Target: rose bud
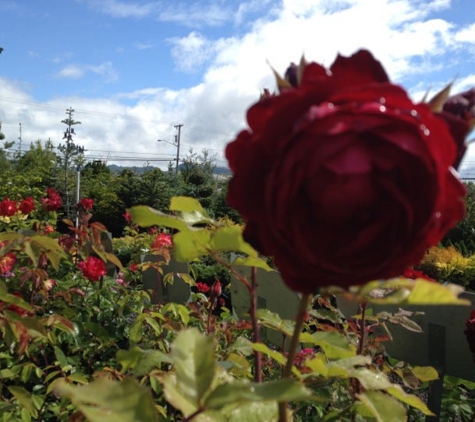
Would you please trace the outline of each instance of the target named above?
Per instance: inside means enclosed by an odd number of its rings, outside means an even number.
[[[475,89],[473,89],[448,97],[450,85],[440,92],[432,99],[430,103],[436,103],[435,111],[440,111],[439,116],[445,120],[453,137],[457,147],[457,152],[453,167],[457,170],[467,150],[466,137],[475,126]],[[438,110],[439,104],[443,99],[441,110]]]
[[[213,298],[217,298],[221,295],[222,291],[222,287],[220,282],[217,278],[213,284],[212,283],[211,290],[211,295]]]
[[[407,267],[418,263],[428,248],[438,243],[449,229],[463,218],[465,187],[451,168],[458,155],[456,140],[445,120],[427,105],[414,103],[403,88],[391,83],[382,65],[367,51],[362,50],[349,57],[338,56],[328,70],[318,63],[301,62],[297,70],[296,87],[293,68],[287,74],[288,79],[277,77],[280,93],[262,98],[247,111],[248,129],[242,130],[226,149],[226,156],[233,174],[227,194],[227,203],[240,212],[245,222],[244,238],[263,254],[272,257],[286,284],[295,291],[309,294],[326,285],[349,286],[399,276]]]

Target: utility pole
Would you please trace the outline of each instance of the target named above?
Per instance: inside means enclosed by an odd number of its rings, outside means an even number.
[[[19,123],[19,138],[18,136],[19,142],[19,156],[21,156],[22,144],[22,125],[23,124]]]
[[[74,128],[74,126],[82,123],[73,119],[73,114],[75,110],[70,107],[65,113],[68,117],[60,122],[67,126],[62,139],[66,139],[66,145],[59,145],[58,149],[63,153],[62,162],[64,173],[64,183],[65,209],[67,218],[72,219],[71,204],[71,199],[69,181],[69,168],[70,168],[74,157],[78,158],[76,169],[78,174],[80,171],[80,157],[76,157],[84,154],[84,147],[81,147],[74,144],[72,135],[76,135]],[[79,184],[80,177],[78,175],[77,180],[77,184]],[[79,186],[76,186],[78,191]]]
[[[181,128],[183,125],[184,124],[179,124],[174,126],[177,130],[177,135],[175,136],[175,140],[177,148],[176,167],[176,174],[178,174],[179,161],[180,157],[180,150],[181,132]]]

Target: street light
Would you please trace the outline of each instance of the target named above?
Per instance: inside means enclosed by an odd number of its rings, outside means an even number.
[[[172,145],[177,148],[176,165],[176,175],[178,172],[180,148],[180,138],[177,136],[175,136],[175,143],[170,142],[165,140],[159,139],[158,138],[157,142],[164,142],[168,144]]]

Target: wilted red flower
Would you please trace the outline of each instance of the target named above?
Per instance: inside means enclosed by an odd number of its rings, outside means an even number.
[[[414,104],[402,88],[391,83],[381,64],[367,51],[362,50],[350,57],[339,56],[328,70],[316,63],[302,63],[295,78],[280,81],[279,95],[266,96],[247,111],[248,130],[244,130],[226,147],[226,156],[234,175],[229,185],[227,200],[230,206],[238,210],[246,222],[244,238],[265,255],[272,256],[286,284],[294,290],[310,294],[323,285],[347,286],[399,276],[407,266],[417,264],[430,246],[434,245],[463,217],[465,188],[451,168],[456,159],[457,148],[446,121],[432,112],[427,104]]]
[[[78,204],[78,205],[86,210],[90,210],[93,208],[94,200],[89,198],[82,198]]]
[[[27,215],[31,213],[35,208],[35,204],[34,199],[30,196],[21,201],[19,208],[20,211],[25,215]]]
[[[9,217],[15,214],[18,210],[16,202],[11,200],[7,197],[5,199],[0,202],[0,216]]]
[[[44,209],[48,211],[56,211],[61,208],[62,204],[62,200],[60,195],[59,194],[55,189],[51,188],[47,188],[47,196],[41,200]]]
[[[457,169],[466,151],[467,147],[465,140],[468,132],[475,127],[475,87],[467,91],[459,93],[448,98],[443,105],[443,110],[440,115],[449,125],[452,135],[456,142],[458,151],[454,167]]]
[[[471,352],[472,352],[473,360],[475,364],[475,310],[472,310],[469,318],[466,322],[466,328],[464,332],[465,335]]]
[[[407,278],[415,280],[415,279],[419,278],[434,282],[438,282],[437,281],[421,271],[413,270],[415,269],[408,267],[410,268],[405,269],[403,273],[403,276]]]
[[[16,259],[16,255],[12,252],[10,252],[0,257],[0,276],[7,276],[12,272]]]
[[[75,241],[74,237],[73,237],[69,235],[63,235],[59,237],[58,242],[61,247],[67,251],[69,251],[73,246]]]
[[[159,234],[158,234],[153,243],[151,246],[152,251],[159,251],[165,248],[172,248],[173,244],[171,235],[165,233],[161,233]]]
[[[210,286],[207,284],[203,282],[198,282],[197,281],[196,286],[199,292],[203,293],[207,293],[210,289]]]
[[[135,272],[139,269],[139,265],[136,263],[131,263],[129,266],[130,271]]]
[[[101,277],[107,273],[105,264],[103,260],[92,256],[89,256],[86,261],[81,261],[78,266],[82,273],[84,277],[85,277],[91,281],[99,281]]]

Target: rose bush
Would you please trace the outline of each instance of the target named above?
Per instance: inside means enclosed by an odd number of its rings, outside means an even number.
[[[226,156],[234,176],[230,183],[227,199],[229,204],[241,213],[246,223],[245,238],[262,253],[273,257],[286,283],[294,290],[309,293],[324,285],[347,286],[400,275],[409,266],[418,262],[428,247],[437,243],[464,214],[464,187],[453,171],[452,165],[457,161],[457,140],[467,135],[468,125],[460,119],[448,121],[440,114],[435,114],[427,104],[414,104],[402,88],[390,82],[381,64],[367,51],[362,50],[350,57],[339,56],[328,70],[315,62],[289,68],[285,79],[278,78],[280,93],[275,95],[264,94],[260,101],[249,109],[247,115],[249,130],[244,130],[226,147]]]

